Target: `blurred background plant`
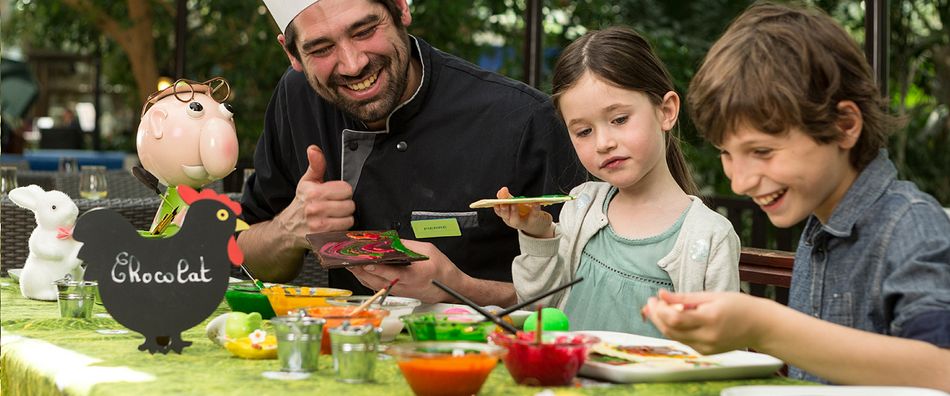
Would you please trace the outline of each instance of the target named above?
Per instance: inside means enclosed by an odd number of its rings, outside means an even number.
[[[100,114],[111,116],[109,136],[104,135],[102,147],[134,151],[134,137],[141,101],[155,89],[158,77],[170,76],[175,67],[175,0],[1,0],[3,55],[30,61],[30,55],[54,52],[80,55],[101,63],[102,89],[106,97]],[[950,206],[950,160],[948,153],[950,126],[950,0],[890,0],[889,89],[893,111],[907,118],[907,127],[894,133],[889,149],[902,174],[936,197],[945,206]],[[276,41],[277,29],[260,1],[253,0],[188,0],[185,77],[200,80],[222,75],[231,82],[243,163],[252,155],[272,89],[289,63]],[[633,27],[649,38],[673,75],[678,90],[683,96],[697,64],[730,21],[752,2],[744,0],[548,0],[543,2],[544,62],[540,89],[550,91],[550,70],[561,48],[588,30],[621,24]],[[516,79],[522,79],[525,0],[412,0],[413,22],[409,30],[437,47]],[[696,176],[707,194],[731,195],[728,182],[722,173],[717,151],[698,137],[687,116],[683,115],[679,129]],[[864,40],[864,3],[851,0],[811,0],[842,23],[861,44]]]

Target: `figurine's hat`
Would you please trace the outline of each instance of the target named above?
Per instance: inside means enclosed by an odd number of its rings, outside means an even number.
[[[319,0],[263,0],[282,33],[286,32],[287,28],[291,22],[299,13]]]

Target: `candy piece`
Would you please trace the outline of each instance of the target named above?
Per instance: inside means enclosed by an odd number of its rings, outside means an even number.
[[[542,312],[543,331],[569,331],[569,319],[564,313],[556,308],[544,308]],[[528,316],[524,323],[523,327],[525,331],[532,331],[536,330],[537,324],[537,313],[535,312]]]
[[[444,310],[443,313],[448,314],[473,314],[473,312],[466,308],[458,307],[452,307]]]

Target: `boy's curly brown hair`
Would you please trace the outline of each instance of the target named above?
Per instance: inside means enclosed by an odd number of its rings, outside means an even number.
[[[887,136],[898,124],[898,120],[889,115],[869,65],[858,45],[838,23],[821,10],[762,3],[751,6],[736,19],[710,50],[689,87],[687,98],[690,114],[701,135],[716,145],[721,144],[725,136],[743,125],[771,134],[783,134],[795,126],[823,145],[839,140],[843,133],[835,125],[840,115],[837,108],[839,101],[850,100],[857,104],[863,116],[863,130],[849,157],[850,164],[860,171],[877,156],[879,149],[886,146]]]

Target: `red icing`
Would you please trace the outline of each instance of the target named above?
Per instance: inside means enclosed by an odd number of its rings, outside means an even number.
[[[579,335],[560,335],[553,342],[536,344],[534,340],[534,332],[519,332],[516,338],[503,334],[497,333],[492,335],[491,339],[493,343],[507,347],[508,352],[504,359],[506,367],[516,382],[523,385],[548,386],[564,386],[572,384],[573,379],[586,360],[589,347],[597,342],[596,338]]]

